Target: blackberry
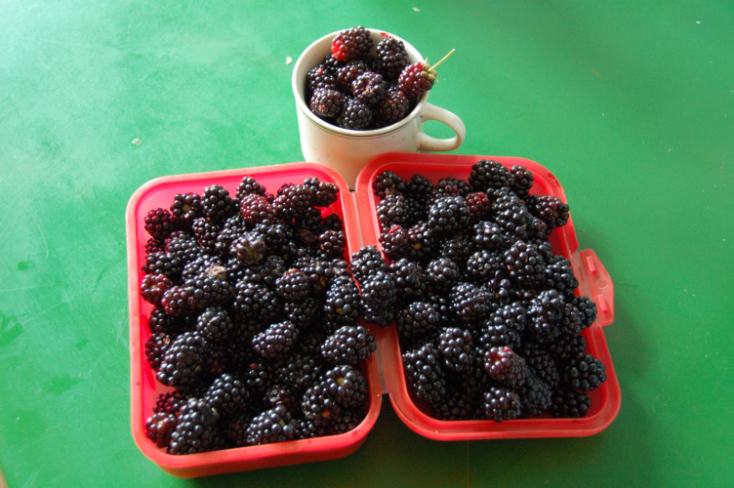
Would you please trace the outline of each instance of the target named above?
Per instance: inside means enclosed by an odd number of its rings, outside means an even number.
[[[446,326],[454,323],[453,311],[451,305],[450,299],[442,293],[434,292],[427,292],[428,303],[429,301],[438,315],[439,324]]]
[[[338,366],[326,372],[322,381],[322,385],[325,391],[337,402],[345,407],[359,407],[365,404],[368,394],[368,385],[367,381],[358,369],[348,365]]]
[[[245,282],[241,282],[236,285],[236,294],[232,306],[233,318],[238,322],[243,324],[256,326],[260,327],[264,324],[268,324],[277,319],[280,313],[280,301],[275,293],[264,286]]]
[[[297,330],[294,324],[288,321],[283,322],[271,325],[264,331],[254,336],[252,343],[253,349],[264,358],[277,358],[281,357],[291,349],[297,339]]]
[[[325,230],[329,230],[342,231],[344,230],[343,224],[341,218],[336,214],[331,214],[323,219],[323,226]]]
[[[478,341],[481,348],[486,349],[498,346],[507,346],[514,349],[520,346],[522,338],[521,334],[514,329],[509,327],[504,324],[494,325],[489,318],[484,327],[479,332],[479,337]]]
[[[369,66],[363,60],[353,60],[336,69],[337,87],[346,93],[351,93],[351,88],[352,84],[360,75],[369,70]],[[346,98],[351,99],[351,96]]]
[[[366,416],[366,415],[361,408],[350,408],[346,409],[342,409],[341,413],[335,420],[332,425],[335,434],[342,434],[355,429],[360,425]]]
[[[199,275],[204,274],[226,280],[228,277],[227,268],[223,266],[219,256],[205,253],[201,253],[194,259],[186,263],[181,274],[181,279],[185,282],[194,278]]]
[[[518,303],[512,303],[503,306],[491,313],[487,321],[487,325],[502,326],[515,331],[521,333],[525,330],[526,322],[526,316],[527,312],[525,308]]]
[[[520,398],[523,412],[523,416],[540,415],[544,413],[552,404],[552,390],[547,384],[536,376],[531,374],[523,385],[516,390]]]
[[[485,371],[496,381],[510,388],[514,389],[520,387],[526,380],[530,372],[523,358],[513,351],[510,347],[504,346],[490,348],[484,354],[484,363]]]
[[[489,250],[489,251],[506,249],[510,243],[510,239],[505,234],[501,228],[495,223],[485,221],[481,221],[474,226],[474,233],[473,244],[480,250]]]
[[[581,323],[582,329],[590,327],[596,319],[597,315],[597,311],[596,304],[589,298],[585,296],[573,297],[572,302],[580,312],[582,314],[581,319]]]
[[[383,98],[378,102],[375,115],[385,122],[386,126],[398,122],[406,117],[410,110],[410,101],[405,95],[405,94],[398,90],[392,90],[385,93]]]
[[[305,418],[309,420],[317,420],[324,424],[329,424],[337,418],[341,411],[341,406],[331,396],[326,390],[324,386],[320,384],[316,384],[305,391],[301,405],[302,412]]]
[[[263,222],[270,224],[274,223],[275,219],[275,212],[273,207],[269,201],[263,196],[256,194],[252,194],[246,195],[240,200],[240,212],[244,222],[251,224],[255,224]]]
[[[276,376],[271,365],[259,359],[253,358],[249,363],[245,364],[243,369],[239,370],[248,391],[254,396],[254,392],[264,393],[267,389],[271,387],[275,380]]]
[[[310,295],[312,287],[308,277],[305,273],[295,269],[290,269],[275,281],[275,287],[277,294],[287,301],[302,301]]]
[[[182,261],[177,257],[175,255],[162,253],[154,253],[147,256],[145,266],[142,267],[143,271],[149,274],[157,274],[164,275],[174,282],[177,282],[183,267]]]
[[[297,422],[297,439],[307,439],[332,435],[335,433],[334,429],[330,422],[325,422],[320,419],[313,420],[305,419],[299,419]]]
[[[370,35],[370,31],[361,26],[357,26],[341,32],[332,40],[331,49],[334,58],[340,61],[346,61],[359,58],[366,57],[372,48],[374,43]]]
[[[148,321],[148,326],[152,334],[162,333],[171,336],[175,336],[184,331],[188,326],[186,319],[172,316],[161,309],[156,309],[152,311]]]
[[[465,198],[467,207],[471,217],[472,222],[478,222],[487,216],[491,208],[491,202],[484,191],[476,191],[467,194]]]
[[[211,305],[223,304],[226,302],[230,302],[235,292],[234,288],[226,281],[214,276],[210,276],[206,273],[202,273],[193,279],[185,282],[184,286],[193,288],[193,293],[191,297],[191,303],[195,310],[203,309]]]
[[[298,407],[298,400],[291,390],[281,385],[274,385],[269,388],[265,394],[265,401],[268,406],[272,408],[282,405],[288,412],[296,411]]]
[[[153,413],[162,413],[178,415],[182,406],[186,404],[188,400],[188,398],[178,390],[170,392],[162,393],[157,397],[155,405],[153,409]]]
[[[547,290],[540,293],[536,298],[531,301],[528,313],[529,323],[530,329],[537,340],[543,342],[547,342],[553,340],[560,333],[558,325],[563,315],[565,304],[561,295],[555,290]]]
[[[434,186],[432,182],[425,177],[419,174],[413,174],[410,180],[409,180],[404,183],[404,192],[408,195],[425,206],[430,201]]]
[[[575,389],[586,392],[596,389],[606,380],[605,367],[603,363],[589,354],[579,354],[563,364],[563,379],[566,384]]]
[[[299,329],[307,328],[316,322],[322,312],[323,306],[320,301],[312,297],[308,297],[303,300],[296,302],[284,302],[283,307],[284,317],[295,325]]]
[[[264,259],[269,250],[265,237],[261,233],[254,232],[248,232],[233,241],[230,250],[230,254],[242,262],[250,265],[258,263]]]
[[[294,262],[292,266],[298,269],[306,275],[311,285],[316,292],[321,292],[330,285],[332,279],[336,276],[334,266],[329,262],[316,259],[309,257],[305,257]]]
[[[393,81],[397,80],[403,70],[410,62],[408,54],[402,41],[392,38],[384,38],[377,45],[377,56],[380,61],[381,71],[380,71],[387,80]]]
[[[174,218],[168,210],[160,208],[155,208],[157,209],[150,210],[144,219],[144,226],[146,231],[153,237],[159,239],[166,239],[176,227],[176,223]]]
[[[407,208],[406,227],[412,226],[418,223],[425,221],[427,218],[427,211],[426,206],[424,203],[410,195],[405,195],[405,204]]]
[[[554,392],[552,398],[552,404],[548,410],[552,417],[557,418],[580,418],[585,417],[588,411],[591,407],[591,401],[587,394],[568,387],[563,387]]]
[[[296,438],[296,424],[291,415],[284,406],[280,405],[272,409],[267,410],[253,418],[246,431],[246,444],[251,446],[275,443],[293,440]]]
[[[449,259],[445,258],[439,258],[430,262],[427,266],[425,272],[428,285],[437,290],[448,290],[458,283],[460,276],[460,270],[458,265]]]
[[[322,89],[330,89],[335,90],[337,86],[334,72],[328,67],[322,63],[308,71],[306,78],[308,91],[310,94]]]
[[[569,206],[557,197],[553,196],[533,196],[526,200],[527,207],[531,213],[545,222],[550,230],[565,225],[569,218]]]
[[[322,233],[319,237],[319,248],[327,254],[327,255],[335,257],[340,257],[344,255],[346,240],[344,233],[340,231],[329,230]]]
[[[245,196],[253,194],[265,196],[266,192],[265,188],[253,178],[248,176],[244,176],[242,180],[238,186],[236,193],[236,198],[241,201]]]
[[[460,196],[456,197],[441,197],[435,200],[428,209],[428,225],[436,234],[445,236],[454,234],[468,227],[470,220],[470,214],[463,197]]]
[[[374,310],[383,310],[392,308],[396,300],[398,291],[394,281],[389,273],[382,271],[377,271],[366,278],[361,284],[361,293],[364,306],[372,308]]]
[[[576,335],[582,330],[584,317],[581,311],[577,309],[575,305],[567,302],[564,306],[562,316],[558,324],[558,327],[561,333],[571,335]]]
[[[172,233],[167,245],[167,250],[171,255],[176,257],[183,263],[187,263],[197,259],[201,255],[202,251],[194,235],[187,232],[177,231]]]
[[[243,447],[247,446],[247,429],[252,421],[254,415],[249,411],[245,411],[237,415],[226,423],[226,434],[228,439],[233,447]]]
[[[322,371],[322,363],[315,358],[307,355],[296,353],[288,358],[285,365],[278,368],[275,372],[280,382],[292,389],[295,393],[300,393],[315,383]]]
[[[525,239],[527,235],[527,230],[531,223],[532,216],[523,203],[518,197],[504,190],[501,190],[496,193],[496,198],[492,205],[492,212],[496,222],[507,234],[516,239]]]
[[[409,250],[408,234],[406,230],[398,224],[393,225],[387,230],[382,231],[379,238],[381,246],[385,255],[393,261],[403,258],[408,254]]]
[[[170,209],[178,224],[178,227],[186,226],[190,227],[194,219],[202,216],[204,211],[201,196],[195,193],[183,193],[176,195]]]
[[[527,287],[531,288],[544,283],[546,271],[541,258],[534,244],[518,240],[503,254],[504,267],[507,272],[508,277],[517,287],[522,288]]]
[[[395,314],[391,308],[384,308],[372,307],[368,305],[364,305],[364,319],[366,323],[378,325],[380,327],[384,328],[390,326],[395,318]]]
[[[534,179],[533,173],[523,166],[519,165],[515,165],[510,168],[510,173],[512,177],[510,187],[518,197],[524,200],[528,196],[529,192],[533,185]]]
[[[425,289],[425,277],[422,269],[419,264],[413,262],[403,258],[390,264],[388,269],[393,278],[397,289],[401,291],[401,294],[408,298],[416,298],[422,296]]]
[[[431,197],[434,201],[439,198],[449,196],[454,197],[458,196],[465,197],[470,193],[472,189],[465,181],[451,177],[440,178],[432,193]]]
[[[208,341],[221,342],[229,338],[234,329],[234,325],[229,315],[222,307],[217,306],[208,308],[197,318],[197,331]]]
[[[143,299],[157,307],[161,307],[161,300],[165,292],[174,285],[165,275],[159,275],[145,275],[141,284],[141,295]]]
[[[459,328],[444,328],[439,336],[438,349],[442,357],[446,367],[455,372],[464,372],[471,368],[473,356],[472,337],[470,332]]]
[[[338,199],[339,188],[336,184],[322,181],[315,177],[304,179],[304,185],[310,187],[314,195],[314,205],[318,207],[327,207],[336,202]],[[337,231],[341,229],[333,229]],[[336,216],[338,218],[335,214],[331,214]]]
[[[232,242],[245,233],[245,225],[240,214],[239,213],[226,220],[215,240],[215,250],[224,257],[229,256]]]
[[[200,247],[208,251],[216,251],[217,238],[222,229],[221,225],[204,217],[193,219],[192,228],[193,232]]]
[[[145,352],[146,358],[150,366],[154,371],[158,370],[162,362],[165,353],[169,346],[171,341],[170,337],[165,334],[159,333],[150,336],[150,337],[145,344]]]
[[[205,188],[202,200],[204,214],[213,222],[217,222],[221,223],[236,212],[236,208],[233,201],[230,196],[228,191],[219,185],[215,185]]]
[[[154,442],[158,448],[162,448],[167,447],[169,443],[171,435],[177,424],[177,419],[176,415],[169,413],[155,413],[147,419],[145,429],[146,436]]]
[[[481,191],[489,194],[504,187],[509,188],[513,180],[512,174],[501,163],[493,161],[480,160],[472,166],[472,170],[468,179],[469,185],[476,191]]]
[[[393,225],[405,225],[408,221],[409,209],[405,197],[401,194],[387,194],[377,206],[376,212],[382,229],[387,230]]]
[[[492,387],[485,395],[484,407],[487,418],[498,422],[517,418],[522,414],[520,398],[514,391],[499,387]]]
[[[366,104],[355,98],[347,98],[344,109],[338,117],[337,120],[337,125],[346,129],[355,130],[364,130],[368,129],[373,117],[372,109]]]
[[[251,282],[261,283],[269,287],[275,287],[276,280],[284,275],[287,269],[285,262],[281,257],[272,255],[266,257],[263,261],[249,268],[249,273],[244,274]]]
[[[359,294],[359,290],[351,277],[345,276],[335,278],[327,292],[323,310],[324,310],[326,320],[330,327],[354,324],[359,316],[361,308],[361,299]]]
[[[408,229],[408,240],[410,247],[408,257],[417,261],[424,261],[429,259],[434,253],[437,243],[432,230],[426,222],[414,225]]]
[[[476,326],[483,321],[490,311],[490,298],[488,293],[475,285],[470,283],[460,283],[452,288],[449,296],[454,314],[460,318],[463,323],[471,327]]]
[[[560,379],[560,375],[556,363],[549,353],[536,344],[525,344],[521,352],[532,374],[549,386],[554,388],[558,386]]]
[[[526,228],[526,236],[528,240],[545,240],[550,233],[550,231],[547,224],[540,219],[536,217],[531,214],[528,224]]]
[[[327,340],[327,333],[323,330],[319,328],[314,328],[301,334],[299,339],[299,343],[296,347],[297,351],[307,356],[318,356],[320,361],[321,354],[320,349],[321,345]]]
[[[401,72],[398,79],[398,84],[402,92],[411,100],[416,100],[432,88],[436,78],[436,72],[431,69],[425,61],[410,64],[405,67]]]
[[[321,347],[321,352],[324,358],[329,362],[336,365],[358,365],[360,361],[366,360],[376,348],[373,337],[366,328],[359,326],[345,326],[340,328],[334,333],[330,335]]]
[[[156,253],[166,253],[166,243],[163,239],[159,239],[152,237],[146,241],[145,252],[146,260],[149,255]]]
[[[170,345],[166,351],[156,376],[159,382],[168,386],[189,386],[197,383],[204,363],[205,357],[206,342],[198,332],[185,332],[178,336]]]
[[[346,103],[344,95],[335,89],[325,88],[314,90],[314,92],[310,101],[310,108],[313,113],[319,117],[334,118],[340,114],[344,108]]]
[[[445,239],[441,245],[439,253],[440,256],[451,260],[460,265],[460,268],[463,268],[469,257],[473,252],[473,247],[470,239],[467,239],[463,234],[459,234],[448,239]]]
[[[387,195],[395,193],[402,193],[404,190],[404,185],[402,179],[394,173],[390,171],[384,171],[376,176],[372,183],[373,194],[383,199]]]
[[[183,317],[189,315],[195,311],[196,307],[194,303],[194,288],[191,286],[174,286],[165,292],[161,300],[161,304],[167,314],[176,317]]]
[[[387,83],[383,80],[383,76],[377,73],[370,71],[365,71],[352,82],[351,90],[353,95],[356,99],[369,106],[374,106],[384,97],[387,87]]]
[[[360,250],[352,255],[351,263],[352,271],[356,280],[361,284],[368,276],[378,271],[387,271],[387,266],[380,252],[373,246],[360,248]]]
[[[428,343],[417,349],[403,354],[402,359],[407,382],[412,392],[418,400],[430,406],[438,405],[447,395],[447,384],[444,372],[440,364],[440,353],[434,344]]]
[[[573,298],[574,291],[579,284],[575,277],[569,260],[562,256],[554,256],[551,262],[546,263],[545,286],[548,288],[556,289],[569,299]]]
[[[249,397],[249,393],[241,381],[228,374],[223,374],[215,379],[204,396],[203,399],[218,413],[220,417],[231,417],[245,410]]]
[[[584,353],[587,345],[583,336],[579,335],[570,335],[562,334],[553,342],[542,344],[545,349],[553,358],[558,364],[566,363]]]
[[[466,392],[458,391],[451,389],[446,397],[431,409],[432,415],[435,419],[447,421],[466,420],[470,418],[471,414],[471,409]]]
[[[275,198],[273,205],[277,216],[285,220],[289,220],[303,216],[314,206],[314,195],[313,191],[310,187],[303,185],[293,185],[284,189],[281,195]]]

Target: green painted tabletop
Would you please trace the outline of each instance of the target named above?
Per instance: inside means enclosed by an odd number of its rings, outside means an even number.
[[[66,1],[0,1],[0,469],[10,487],[185,486],[733,486],[734,308],[734,5],[730,2],[468,2],[322,0],[318,2]],[[434,61],[453,47],[457,52],[442,67],[431,101],[458,114],[467,126],[467,137],[458,154],[520,156],[540,162],[556,175],[565,189],[582,249],[594,248],[613,278],[616,292],[616,323],[604,329],[622,390],[622,410],[608,429],[591,438],[440,443],[421,438],[403,425],[386,400],[377,423],[358,452],[341,460],[192,480],[175,479],[140,454],[130,434],[127,281],[124,214],[128,198],[145,181],[165,175],[302,161],[287,56],[295,59],[310,42],[330,32],[360,24],[397,33]],[[448,128],[429,122],[426,130],[436,136],[448,136]]]

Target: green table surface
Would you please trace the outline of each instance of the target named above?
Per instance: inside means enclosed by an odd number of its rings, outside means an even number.
[[[0,1],[0,455],[0,466],[9,487],[193,486],[732,486],[734,438],[732,373],[734,296],[734,185],[734,7],[731,2],[520,2],[338,1],[300,2],[60,1]],[[341,460],[192,480],[173,478],[141,455],[130,434],[127,280],[124,214],[128,198],[145,181],[165,175],[302,161],[287,56],[295,60],[310,42],[329,32],[359,24],[398,33],[434,61],[454,47],[457,53],[442,67],[430,101],[457,113],[467,125],[467,138],[457,154],[523,156],[547,166],[565,186],[581,248],[594,248],[615,282],[616,322],[605,330],[623,396],[621,412],[608,429],[590,438],[439,443],[422,438],[403,425],[385,397],[380,418],[360,450]],[[428,133],[445,138],[450,131],[434,122],[426,125]]]

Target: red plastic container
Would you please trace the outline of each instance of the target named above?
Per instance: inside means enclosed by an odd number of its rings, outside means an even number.
[[[324,166],[311,163],[296,163],[258,168],[164,177],[149,182],[136,191],[128,205],[126,215],[129,281],[128,285],[130,317],[131,401],[132,432],[135,442],[144,454],[168,473],[182,477],[195,477],[333,459],[351,454],[363,443],[379,414],[382,400],[376,354],[366,361],[366,372],[370,387],[370,404],[366,418],[357,428],[345,434],[276,444],[238,448],[197,454],[178,456],[168,454],[145,436],[145,421],[151,414],[158,394],[172,389],[159,384],[145,358],[144,344],[151,335],[146,323],[153,307],[141,298],[140,285],[144,274],[141,268],[145,263],[145,244],[149,237],[144,228],[143,220],[148,211],[159,207],[168,208],[177,193],[192,192],[202,193],[205,187],[218,183],[233,194],[244,176],[252,176],[274,194],[283,183],[289,182],[301,184],[306,177],[317,177],[323,181],[339,185],[339,200],[330,206],[328,211],[339,215],[344,223],[348,254],[360,249],[360,234],[353,199],[346,184],[338,174]]]
[[[574,273],[579,282],[579,291],[594,300],[598,308],[597,321],[584,331],[589,351],[606,366],[607,381],[589,394],[593,404],[586,417],[579,419],[556,419],[549,417],[504,421],[500,423],[492,421],[441,421],[428,416],[415,405],[407,389],[395,327],[378,330],[378,339],[385,385],[397,414],[412,430],[428,438],[445,441],[533,437],[568,437],[593,435],[606,428],[616,418],[621,402],[621,393],[602,328],[613,322],[613,287],[611,279],[594,252],[590,250],[578,251],[578,243],[571,218],[566,225],[553,231],[549,238],[555,254],[562,254],[571,261]],[[557,179],[544,167],[528,159],[505,157],[421,154],[413,153],[391,153],[376,158],[362,170],[357,181],[356,196],[361,225],[363,245],[379,247],[379,223],[375,209],[380,200],[372,192],[371,183],[378,174],[389,170],[406,180],[418,172],[436,184],[440,178],[451,176],[467,181],[471,170],[471,166],[481,159],[498,161],[507,167],[523,165],[534,174],[533,194],[556,196],[566,202],[563,190]]]

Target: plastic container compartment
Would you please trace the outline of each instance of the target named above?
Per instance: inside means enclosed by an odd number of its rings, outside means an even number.
[[[431,439],[448,441],[511,438],[589,436],[604,430],[616,417],[621,403],[621,393],[602,327],[613,322],[613,283],[593,250],[578,251],[578,243],[571,218],[566,225],[553,231],[549,238],[555,254],[562,254],[571,261],[574,273],[579,282],[579,292],[595,301],[598,309],[597,321],[583,332],[588,344],[588,350],[606,366],[607,382],[589,394],[593,404],[586,417],[579,419],[556,419],[548,417],[504,421],[500,423],[492,421],[441,421],[428,416],[416,406],[407,390],[395,326],[378,330],[378,348],[381,352],[383,380],[397,414],[415,432]],[[356,197],[361,226],[363,245],[381,247],[378,240],[379,224],[375,210],[380,198],[373,195],[371,183],[378,174],[389,170],[406,180],[418,172],[435,183],[441,178],[450,176],[467,180],[473,164],[482,159],[492,159],[506,166],[523,165],[535,174],[531,194],[552,195],[566,201],[562,186],[549,171],[537,163],[523,158],[403,153],[391,153],[376,158],[362,170],[357,180]]]
[[[128,204],[126,218],[129,281],[128,285],[130,320],[131,384],[131,409],[132,431],[135,442],[144,454],[168,473],[183,477],[194,477],[333,459],[351,454],[363,443],[379,414],[382,390],[380,386],[376,355],[372,355],[366,363],[366,372],[370,387],[370,402],[367,416],[357,428],[346,434],[267,445],[238,448],[197,454],[174,456],[157,447],[145,434],[145,421],[151,414],[158,393],[174,390],[158,383],[145,358],[144,345],[150,336],[147,321],[153,307],[141,298],[139,285],[144,275],[141,269],[145,262],[145,244],[149,237],[144,228],[143,220],[148,211],[157,207],[168,208],[177,193],[192,192],[202,193],[205,187],[218,183],[234,195],[243,176],[251,176],[273,193],[285,182],[301,184],[306,177],[314,177],[339,185],[339,199],[323,214],[334,213],[343,219],[349,256],[360,248],[360,236],[353,198],[342,178],[332,170],[324,166],[311,163],[296,163],[265,167],[165,177],[148,182],[135,192]]]

